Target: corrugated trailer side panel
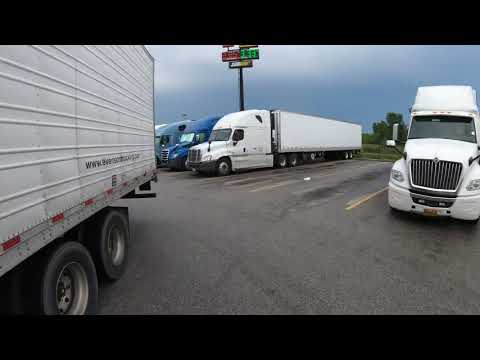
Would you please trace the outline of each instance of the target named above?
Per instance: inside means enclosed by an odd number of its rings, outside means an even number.
[[[313,151],[346,150],[361,149],[361,126],[357,124],[313,116],[280,111],[278,119],[279,125],[279,152]]]
[[[142,46],[0,46],[0,244],[16,235],[112,188],[155,168],[154,143],[153,83],[153,61]]]

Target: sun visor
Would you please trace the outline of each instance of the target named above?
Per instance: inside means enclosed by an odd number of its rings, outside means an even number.
[[[415,103],[412,108],[412,111],[455,111],[478,112],[478,109],[476,101],[476,91],[470,86],[431,86],[427,87],[419,87],[416,96]]]

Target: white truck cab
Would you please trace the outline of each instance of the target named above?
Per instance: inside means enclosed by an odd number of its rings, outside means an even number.
[[[214,127],[211,134],[208,142],[195,146],[191,148],[188,161],[190,166],[201,172],[213,172],[217,171],[220,175],[227,175],[232,171],[245,168],[256,168],[269,167],[273,166],[273,155],[271,149],[270,126],[270,112],[266,110],[248,110],[229,114],[220,119]]]
[[[393,164],[389,184],[388,201],[391,208],[403,211],[433,216],[447,216],[460,219],[477,221],[480,216],[480,179],[479,150],[480,124],[475,91],[471,86],[431,86],[418,88],[415,103],[411,109],[411,120],[402,158]],[[394,126],[393,140],[387,140],[387,146],[396,146],[398,127]]]

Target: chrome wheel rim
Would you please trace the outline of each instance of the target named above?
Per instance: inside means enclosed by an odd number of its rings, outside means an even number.
[[[219,169],[221,174],[226,174],[228,171],[228,164],[225,162],[221,162],[219,165]]]
[[[57,312],[61,315],[80,315],[85,313],[88,303],[89,290],[88,283],[88,279],[85,271],[79,263],[75,262],[70,262],[61,270],[56,283],[56,294]]]
[[[123,262],[125,255],[125,236],[123,231],[117,226],[113,226],[110,230],[108,235],[107,246],[108,253],[111,259],[114,266],[118,266]]]

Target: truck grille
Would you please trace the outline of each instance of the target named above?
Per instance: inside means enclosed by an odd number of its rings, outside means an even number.
[[[422,159],[412,159],[410,167],[411,171],[412,185],[434,189],[445,190],[455,190],[459,182],[462,170],[462,163],[443,161],[438,161]]]
[[[199,149],[191,149],[189,150],[188,161],[192,163],[196,163],[201,162],[201,150]]]
[[[168,160],[169,154],[169,150],[167,149],[163,149],[161,155],[161,161],[163,162],[167,162]]]

